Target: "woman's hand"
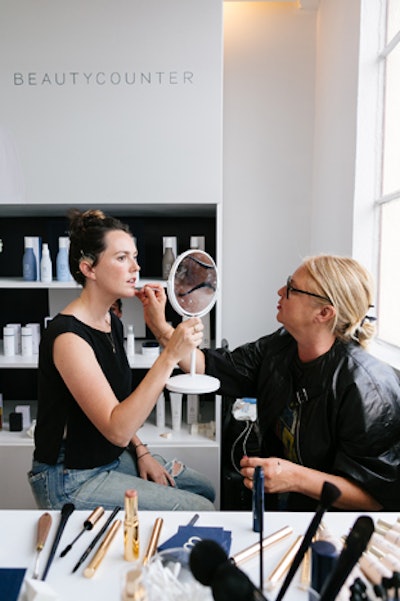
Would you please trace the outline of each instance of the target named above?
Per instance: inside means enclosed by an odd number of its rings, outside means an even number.
[[[140,477],[145,480],[149,480],[161,485],[168,486],[166,485],[175,486],[175,483],[173,478],[155,458],[148,452],[138,457],[137,460],[138,469]]]
[[[289,461],[279,458],[273,457],[267,458],[249,457],[245,456],[240,460],[241,473],[244,478],[244,485],[251,490],[253,486],[254,471],[256,466],[262,466],[264,473],[264,488],[266,493],[280,493],[292,491],[294,490],[293,484],[295,480],[295,473],[297,465]]]
[[[179,363],[190,355],[193,350],[202,343],[204,326],[200,318],[194,317],[182,322],[175,328],[164,350],[173,356],[176,363]]]
[[[320,499],[324,482],[328,481],[335,485],[342,493],[333,505],[340,509],[362,511],[379,511],[382,507],[372,496],[359,486],[344,477],[323,472],[297,464],[287,460],[275,457],[264,458],[244,456],[241,460],[240,464],[245,486],[251,490],[253,486],[254,471],[256,466],[262,466],[264,473],[264,488],[266,493],[273,493],[296,492],[310,497],[316,500]]]
[[[164,288],[161,284],[152,284],[150,285],[146,285],[140,290],[136,292],[136,296],[142,302],[144,314],[144,318],[147,325],[156,337],[162,334],[163,331],[167,331],[169,327],[165,317],[165,310],[167,297]]]

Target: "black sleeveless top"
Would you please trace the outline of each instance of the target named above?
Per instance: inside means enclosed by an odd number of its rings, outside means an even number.
[[[56,337],[63,333],[72,332],[84,339],[92,348],[102,370],[117,398],[121,401],[129,395],[132,389],[131,372],[123,345],[123,326],[118,317],[111,313],[111,335],[90,327],[72,316],[59,314],[50,322],[41,339],[39,353],[38,388],[38,403],[37,422],[35,430],[35,443],[34,460],[52,465],[56,464],[65,433],[65,467],[74,469],[88,469],[108,464],[118,457],[124,449],[109,442],[97,429],[86,416],[77,403],[64,382],[54,364],[53,357],[53,345]]]

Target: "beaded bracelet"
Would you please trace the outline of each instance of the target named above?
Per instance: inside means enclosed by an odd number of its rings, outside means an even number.
[[[135,445],[134,446],[135,449],[141,446],[147,447],[148,445],[145,443],[139,442],[141,443],[139,443]]]
[[[147,451],[141,455],[136,457],[137,461],[138,460],[145,456],[146,455],[151,455],[150,451]]]

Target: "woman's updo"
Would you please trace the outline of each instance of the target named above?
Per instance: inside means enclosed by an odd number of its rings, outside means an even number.
[[[85,286],[85,278],[80,269],[80,263],[82,259],[86,259],[90,261],[92,265],[96,265],[100,254],[105,250],[105,236],[109,231],[118,230],[131,234],[128,226],[117,219],[106,215],[100,210],[93,209],[82,212],[76,209],[72,209],[68,214],[70,223],[69,228],[70,243],[69,256],[69,265],[71,273],[77,283]]]
[[[372,318],[367,314],[373,305],[373,283],[371,275],[361,264],[352,258],[328,255],[320,255],[305,259],[303,265],[306,269],[316,292],[331,299],[332,303],[336,310],[332,325],[332,331],[337,338],[347,342],[354,340],[365,348],[375,332]]]

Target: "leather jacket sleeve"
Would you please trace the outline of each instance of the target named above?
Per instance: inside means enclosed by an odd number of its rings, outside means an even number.
[[[306,400],[299,409],[299,426],[296,433],[300,462],[308,467],[347,478],[366,490],[382,505],[384,510],[397,510],[400,506],[400,385],[398,377],[389,366],[377,360],[355,343],[346,344],[337,341],[330,351],[319,359],[312,373],[312,379],[307,381]],[[283,328],[276,332],[232,351],[220,350],[206,352],[206,371],[221,380],[221,393],[235,397],[252,396],[258,398],[258,416],[264,456],[283,453],[283,449],[275,434],[275,426],[286,404],[296,398],[296,385],[293,380],[292,367],[297,348],[295,341]]]

